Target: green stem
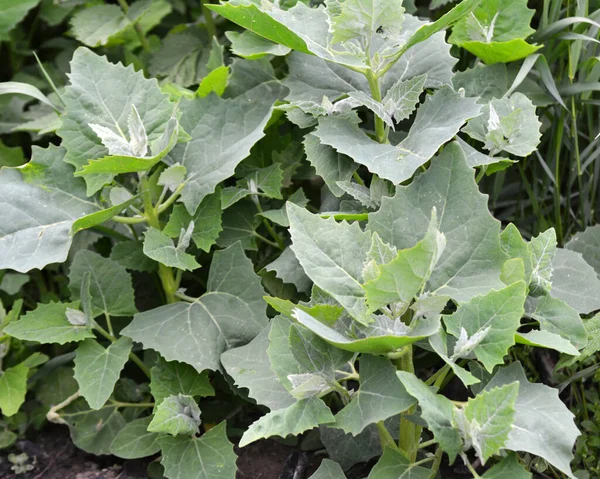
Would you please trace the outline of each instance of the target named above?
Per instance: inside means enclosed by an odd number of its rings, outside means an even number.
[[[133,26],[143,48],[145,52],[150,52],[150,46],[138,22],[133,22]],[[125,0],[117,0],[123,12],[124,12],[126,16],[129,10],[129,6]]]
[[[143,362],[135,353],[131,352],[129,355],[129,359],[136,364],[150,380],[151,377],[150,369]],[[116,342],[116,337],[101,327],[98,323],[94,321],[93,324],[94,329],[102,336],[112,343]]]
[[[445,364],[444,367],[435,372],[430,378],[425,381],[425,383],[429,386],[433,384],[435,384],[439,389],[439,386],[443,381],[446,376],[450,370],[450,366],[447,364]]]
[[[157,214],[159,215],[166,211],[177,199],[186,185],[186,183],[182,183],[177,187],[173,193],[164,203],[160,204],[157,208]]]
[[[114,337],[114,331],[112,325],[111,319],[109,314],[105,312],[105,318],[107,325],[109,334]]]
[[[353,177],[357,183],[363,186],[365,186],[364,182],[356,170],[355,172],[354,170]]]
[[[366,75],[369,85],[372,97],[377,101],[381,102],[382,97],[380,87],[379,78],[374,75],[373,71],[369,69]],[[375,116],[375,129],[377,141],[380,143],[387,143],[388,140],[383,119],[376,115]]]
[[[424,442],[419,444],[418,449],[421,449],[426,448],[432,445],[437,444],[437,440],[433,439]]]
[[[130,225],[143,223],[147,221],[147,217],[133,217],[117,216],[113,216],[112,220],[119,223],[124,224]]]
[[[203,14],[206,28],[210,36],[216,38],[217,34],[216,27],[212,16],[212,12],[206,7],[206,3],[211,3],[206,0],[201,0],[202,14]]]
[[[470,463],[469,461],[465,461],[465,463],[467,467],[471,473],[474,479],[481,479],[481,477],[476,471]]]
[[[376,422],[376,424],[379,434],[380,441],[382,449],[389,448],[396,450],[399,449],[390,433],[386,427],[383,421]]]
[[[400,427],[399,448],[409,460],[413,464],[416,460],[418,449],[418,443],[421,431],[421,428],[411,421],[407,417],[415,412],[417,406],[413,406],[402,414],[400,422]],[[407,353],[402,356],[399,361],[399,367],[402,371],[406,371],[414,374],[413,353],[411,344],[404,347],[407,349]]]
[[[285,244],[281,238],[274,229],[268,219],[263,217],[263,223],[270,235],[276,242],[278,248],[282,250],[285,249]],[[257,197],[255,197],[254,202],[256,206],[259,213],[264,213],[263,209],[260,203],[260,199]]]
[[[141,185],[143,192],[144,213],[146,217],[149,226],[161,230],[160,223],[158,216],[160,213],[153,204],[152,199],[151,190],[150,190],[147,177],[143,177],[141,180]],[[173,272],[171,268],[159,262],[158,267],[159,267],[158,274],[164,290],[167,304],[176,302],[175,294],[178,288]],[[172,196],[164,203],[166,204],[175,195],[175,191]]]
[[[431,468],[431,473],[429,477],[429,479],[435,479],[436,476],[440,466],[443,454],[443,451],[439,446],[436,450],[434,457],[434,461]]]

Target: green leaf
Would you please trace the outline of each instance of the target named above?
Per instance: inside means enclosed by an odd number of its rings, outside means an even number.
[[[473,138],[484,143],[484,148],[488,150],[492,156],[504,151],[523,157],[527,156],[537,149],[541,136],[541,124],[535,112],[535,107],[529,98],[523,94],[517,92],[508,97],[504,97],[500,99],[493,99],[483,107],[482,115],[469,121],[467,125],[463,130]]]
[[[9,95],[24,95],[35,99],[49,106],[55,110],[60,111],[37,87],[26,83],[18,82],[0,82],[0,95],[8,94]]]
[[[415,296],[422,291],[434,268],[445,248],[446,243],[445,236],[438,231],[437,211],[433,209],[430,225],[424,238],[411,248],[401,250],[393,260],[379,267],[379,273],[377,277],[365,283],[363,287],[365,291],[367,304],[372,312],[388,304],[399,303],[406,309]]]
[[[323,459],[319,467],[315,473],[311,475],[309,479],[346,479],[346,478],[340,465],[335,462],[328,459]]]
[[[0,231],[0,269],[13,269],[20,272],[25,272],[35,268],[40,269],[51,263],[60,263],[65,261],[75,233],[84,228],[90,228],[107,220],[121,211],[122,207],[118,206],[104,210],[91,201],[87,199],[83,182],[73,177],[72,168],[63,162],[65,148],[52,146],[46,149],[33,146],[31,162],[19,168],[3,168],[0,172],[0,190],[2,194],[0,206],[5,212],[4,223]]]
[[[340,464],[343,470],[348,470],[354,465],[362,462],[366,462],[373,458],[382,454],[382,450],[377,427],[373,425],[368,426],[362,433],[355,437],[350,434],[346,434],[341,430],[330,426],[322,425],[320,428],[320,433],[321,441],[325,447],[330,458]],[[386,427],[390,432],[397,435],[398,427],[398,420],[391,427]],[[385,421],[387,426],[389,421]]]
[[[271,42],[260,36],[248,30],[241,33],[230,31],[225,32],[225,35],[231,43],[231,50],[235,55],[252,60],[261,58],[267,55],[283,56],[288,54],[292,50],[288,47]]]
[[[205,97],[212,92],[216,93],[217,96],[221,97],[227,87],[230,71],[228,66],[221,65],[210,72],[203,78],[196,92],[196,95],[201,98]]]
[[[510,454],[487,471],[485,473],[482,477],[485,479],[503,479],[510,476],[513,479],[531,479],[532,475],[527,471],[524,468],[519,462],[517,454]]]
[[[188,271],[193,271],[201,266],[196,260],[192,254],[185,253],[185,243],[180,242],[176,247],[173,241],[163,232],[150,226],[145,233],[143,250],[145,255],[154,260],[166,266]]]
[[[501,290],[493,290],[485,295],[476,297],[467,302],[460,305],[454,314],[443,317],[448,332],[459,339],[463,328],[469,337],[478,334],[485,335],[473,349],[474,353],[490,373],[496,364],[503,364],[503,359],[509,349],[515,342],[515,335],[520,325],[520,320],[524,313],[524,304],[526,297],[526,287],[524,282],[519,281]]]
[[[362,432],[368,424],[376,423],[397,414],[404,412],[414,404],[414,399],[406,391],[395,375],[396,369],[387,359],[363,354],[360,359],[360,388],[353,396],[351,402],[335,416],[336,426],[355,436]]]
[[[25,398],[27,390],[27,377],[29,372],[29,368],[22,364],[3,370],[0,376],[0,408],[4,416],[8,417],[12,416],[18,412],[21,405],[25,402]]]
[[[135,306],[134,294],[131,277],[125,267],[110,259],[88,250],[81,250],[76,254],[69,271],[69,287],[73,299],[80,299],[82,281],[86,273],[90,275],[90,293],[92,300],[93,313],[96,316],[102,313],[112,316],[129,316],[134,314],[137,310]]]
[[[515,410],[515,404],[519,390],[519,382],[515,382],[499,387],[488,389],[473,398],[469,399],[463,411],[466,418],[469,422],[469,438],[483,465],[492,456],[498,453],[505,445],[509,434],[512,429]]]
[[[600,225],[596,225],[588,228],[582,232],[578,233],[569,241],[565,247],[581,254],[586,262],[595,269],[596,273],[600,275]]]
[[[0,289],[5,292],[9,295],[14,295],[18,294],[22,287],[30,281],[30,276],[23,274],[6,272],[0,282]]]
[[[242,437],[239,446],[243,447],[257,440],[273,436],[279,436],[283,438],[290,434],[294,435],[298,435],[321,424],[333,423],[335,419],[330,410],[323,402],[322,400],[316,397],[312,397],[298,401],[284,409],[280,409],[269,413],[262,417],[251,425]]]
[[[148,427],[148,432],[166,433],[175,436],[180,435],[193,436],[197,433],[201,423],[200,416],[200,410],[193,397],[180,394],[169,396],[161,401],[155,409],[153,418]]]
[[[295,400],[284,387],[271,367],[271,362],[267,352],[269,345],[269,334],[275,323],[274,321],[269,325],[248,344],[244,346],[228,350],[221,355],[221,362],[226,371],[234,379],[236,386],[248,389],[250,397],[256,400],[258,404],[264,405],[273,410],[285,408],[293,404]]]
[[[327,145],[322,144],[318,138],[312,134],[307,134],[303,141],[304,148],[308,162],[314,167],[317,174],[322,177],[326,184],[334,195],[339,196],[343,196],[344,192],[337,184],[338,181],[349,181],[358,166],[349,158],[340,154],[333,148]]]
[[[448,348],[448,337],[444,329],[440,328],[436,334],[431,335],[428,339],[430,344],[433,349],[444,361],[448,365],[449,365],[454,373],[460,380],[467,387],[480,382],[478,378],[462,367],[455,363],[462,355],[457,355],[459,345],[458,340],[454,345],[454,350],[452,354],[449,353]],[[470,348],[464,348],[466,353],[465,356],[470,352]],[[466,336],[466,331],[462,330],[461,333],[464,331]],[[471,337],[471,341],[475,338]],[[474,342],[475,346],[478,342]]]
[[[400,122],[410,116],[419,102],[419,97],[422,92],[428,75],[419,75],[407,80],[399,80],[391,86],[382,102],[388,114],[392,116],[396,122]]]
[[[579,356],[580,354],[576,347],[568,340],[558,334],[549,332],[544,330],[533,330],[527,333],[518,333],[515,339],[517,343],[522,344],[552,349],[567,354],[574,356]]]
[[[170,155],[173,161],[182,165],[187,169],[188,177],[186,186],[182,192],[182,200],[190,214],[194,214],[204,197],[213,192],[220,182],[232,176],[237,165],[248,156],[253,145],[264,136],[263,130],[270,119],[274,102],[284,94],[282,88],[277,82],[270,82],[261,85],[234,99],[222,99],[215,95],[189,100],[183,100],[180,107],[181,113],[180,126],[191,135],[191,140],[184,144],[177,145]]]
[[[167,224],[163,230],[165,234],[171,237],[179,237],[182,229],[187,229],[192,220],[194,223],[194,229],[192,235],[192,239],[198,248],[208,252],[216,241],[222,229],[221,217],[222,213],[220,195],[220,190],[205,197],[200,204],[195,214],[191,217],[184,205],[179,204],[175,206]]]
[[[426,291],[434,291],[438,294],[448,295],[459,301],[467,301],[473,297],[504,286],[500,279],[502,266],[507,257],[500,248],[500,223],[491,216],[487,207],[487,197],[481,194],[473,178],[473,171],[466,163],[465,158],[458,144],[454,143],[447,146],[426,172],[418,177],[408,186],[398,186],[394,197],[383,198],[380,210],[369,215],[368,229],[379,234],[383,241],[399,249],[410,248],[425,236],[429,225],[433,206],[439,213],[439,229],[446,237],[446,247],[426,286]]]
[[[270,297],[265,297],[264,300],[278,312],[285,315],[289,318],[293,318],[293,313],[294,309],[298,308],[310,315],[314,318],[325,324],[332,325],[340,318],[344,311],[342,307],[335,304],[317,304],[309,305],[300,303],[296,304],[288,300],[284,300],[280,298]]]
[[[397,371],[397,375],[409,394],[413,396],[418,402],[422,412],[422,416],[440,446],[448,455],[451,463],[453,462],[457,454],[461,451],[463,442],[457,429],[454,422],[454,407],[451,401],[442,395],[436,394],[424,383],[411,373],[403,371]]]
[[[347,351],[377,354],[383,354],[397,350],[407,345],[426,338],[437,331],[440,327],[439,318],[434,317],[430,320],[418,322],[414,327],[410,328],[406,326],[398,320],[393,321],[383,317],[376,317],[374,323],[365,329],[366,333],[365,337],[351,338],[324,324],[300,309],[295,309],[294,318],[304,326],[329,343],[336,347]],[[399,327],[399,331],[394,329]]]
[[[93,47],[107,44],[110,38],[122,31],[131,23],[118,5],[114,5],[98,4],[80,10],[72,17],[71,22],[72,32],[76,39],[88,46]]]
[[[492,0],[481,3],[469,16],[464,17],[454,27],[449,41],[461,47],[480,57],[486,64],[499,62],[506,63],[524,58],[542,47],[528,44],[523,40],[535,32],[529,25],[535,11],[531,9],[527,9],[527,0]]]
[[[246,178],[249,184],[250,190],[254,192],[256,188],[261,191],[270,198],[283,199],[281,193],[281,189],[283,185],[283,172],[280,165],[277,162],[265,168],[261,168]],[[253,181],[254,186],[250,186]]]
[[[110,454],[110,447],[112,442],[122,428],[126,425],[126,421],[117,408],[110,407],[97,410],[90,410],[85,401],[82,399],[77,401],[61,412],[61,417],[69,427],[71,438],[75,446],[82,450],[91,454],[100,455],[106,455]]]
[[[0,3],[0,42],[2,42],[10,39],[9,33],[19,22],[25,18],[29,10],[33,9],[39,2],[41,0],[5,0]]]
[[[62,125],[56,133],[63,139],[62,144],[67,150],[65,161],[73,165],[79,170],[90,160],[107,156],[108,150],[91,128],[90,122],[105,127],[125,137],[124,132],[128,130],[127,120],[132,109],[132,104],[136,106],[150,142],[158,139],[163,133],[169,121],[173,108],[165,95],[161,92],[155,79],[149,80],[144,78],[142,72],[135,72],[132,65],[126,67],[109,63],[105,57],[98,56],[86,48],[80,47],[75,51],[71,64],[70,83],[62,97],[66,106],[66,114],[62,116]],[[111,175],[95,175],[86,179],[89,195],[95,192],[112,179]]]
[[[163,437],[158,440],[162,450],[162,458],[161,463],[165,469],[165,475],[171,479],[222,479],[235,479],[237,469],[236,464],[237,457],[233,450],[233,446],[227,438],[225,421],[206,432],[201,438],[177,436],[173,437]]]
[[[551,296],[562,300],[568,305],[582,314],[586,314],[596,310],[600,309],[600,297],[597,293],[600,289],[600,280],[595,271],[583,258],[581,254],[571,250],[559,248],[556,252],[553,263],[553,279],[552,283]]]
[[[160,446],[158,442],[160,434],[147,431],[152,417],[148,416],[134,420],[126,424],[118,433],[110,444],[110,453],[118,457],[125,459],[135,459],[142,458],[153,455],[160,451]]]
[[[6,145],[0,141],[0,167],[17,167],[25,164],[27,160],[24,155],[21,147],[11,147]]]
[[[427,98],[424,104],[418,109],[416,117],[407,137],[397,145],[381,144],[372,139],[354,123],[343,118],[334,116],[319,118],[319,126],[313,133],[324,144],[333,147],[340,153],[347,155],[358,163],[364,165],[373,173],[396,184],[400,183],[412,177],[416,170],[430,160],[440,147],[455,136],[465,121],[478,115],[481,108],[473,98],[465,98],[463,94],[455,92],[450,87],[443,87]]]
[[[38,342],[44,344],[53,343],[64,344],[70,342],[82,341],[88,338],[94,338],[94,334],[87,327],[73,325],[68,321],[66,316],[67,308],[75,306],[73,303],[50,303],[46,304],[39,304],[36,309],[27,313],[18,321],[14,321],[4,328],[4,332],[9,335],[18,339]]]
[[[287,247],[277,259],[265,266],[265,271],[273,271],[277,277],[283,281],[284,283],[293,284],[299,292],[309,293],[311,288],[312,282],[304,272],[299,262],[291,248]]]
[[[495,165],[488,168],[487,173],[491,173],[495,167],[502,169],[507,168],[511,164],[516,162],[516,160],[512,160],[500,157],[495,157],[481,153],[457,136],[456,141],[458,142],[466,157],[467,163],[472,168],[485,165]]]
[[[583,322],[577,312],[563,301],[546,295],[538,300],[534,312],[529,315],[540,323],[540,330],[556,334],[569,341],[575,348],[580,349],[586,345],[588,338]]]
[[[135,172],[148,171],[166,157],[171,151],[177,143],[179,133],[178,120],[172,116],[167,123],[163,132],[159,138],[155,142],[156,147],[152,151],[154,156],[133,156],[131,151],[128,155],[108,152],[110,156],[105,156],[94,160],[90,160],[88,164],[83,166],[82,170],[75,173],[75,176],[79,176],[83,177],[88,181],[92,181],[95,175],[110,174],[112,175],[117,174]]]
[[[516,362],[499,370],[486,387],[486,390],[519,381],[519,391],[515,406],[515,416],[512,429],[509,435],[505,448],[510,450],[527,452],[541,457],[571,478],[574,478],[569,464],[573,458],[573,447],[576,439],[580,434],[574,423],[572,414],[558,396],[558,391],[545,385],[530,383],[527,379],[520,363]]]
[[[256,229],[261,225],[261,219],[256,215],[257,209],[255,204],[250,200],[245,200],[235,204],[230,208],[223,212],[222,219],[222,229],[217,240],[217,245],[221,247],[227,247],[236,243],[240,242],[245,250],[258,250],[256,240],[257,236]]]
[[[277,316],[271,322],[271,329],[268,336],[269,342],[267,353],[271,365],[271,369],[276,375],[280,382],[288,392],[292,390],[292,384],[289,378],[290,375],[297,375],[306,372],[300,365],[295,358],[290,346],[290,330],[293,325],[290,320],[281,316]]]
[[[143,243],[139,241],[123,241],[115,244],[112,248],[110,258],[113,261],[130,270],[145,272],[154,272],[157,268],[157,264],[143,253]]]
[[[208,8],[237,24],[243,27],[247,30],[283,46],[306,53],[310,53],[307,47],[306,41],[286,26],[281,24],[267,13],[262,11],[255,5],[251,3],[238,2],[228,3],[220,5],[209,5]]]
[[[74,376],[78,383],[80,393],[86,400],[91,408],[96,410],[102,408],[110,396],[124,366],[128,359],[132,346],[131,340],[126,337],[121,337],[106,349],[92,339],[88,339],[80,343],[76,351],[75,360]]]
[[[288,202],[287,209],[290,225],[290,231],[293,243],[291,248],[309,278],[317,285],[331,295],[355,318],[360,321],[365,321],[366,308],[363,289],[360,283],[364,259],[371,242],[370,234],[362,231],[358,224],[337,223],[333,218],[324,219]]]
[[[135,314],[133,321],[121,332],[148,348],[156,350],[168,361],[174,360],[190,364],[200,373],[205,369],[218,370],[220,366],[219,356],[226,350],[248,343],[263,329],[267,322],[265,314],[266,306],[262,299],[264,292],[259,278],[254,273],[251,261],[245,256],[241,246],[236,244],[226,249],[214,253],[206,293],[191,304],[182,302],[166,305],[143,313]]]
[[[369,474],[368,479],[427,479],[433,474],[431,470],[412,464],[400,451],[389,448],[385,448],[381,457]]]
[[[151,368],[151,372],[150,389],[156,404],[160,404],[164,398],[170,396],[185,395],[194,397],[199,396],[203,397],[208,396],[213,396],[215,392],[210,382],[207,372],[199,374],[195,369],[188,365],[177,361],[167,361],[159,357],[157,364]]]

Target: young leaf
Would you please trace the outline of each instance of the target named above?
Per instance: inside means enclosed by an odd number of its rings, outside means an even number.
[[[500,99],[493,99],[482,109],[482,115],[471,120],[463,130],[473,138],[484,143],[484,147],[493,156],[503,151],[522,157],[528,156],[536,149],[540,141],[541,135],[540,129],[541,125],[535,112],[535,107],[529,98],[521,93],[515,93],[508,97],[504,97]]]
[[[407,137],[396,146],[378,143],[370,138],[354,123],[339,117],[324,117],[319,120],[319,127],[313,134],[318,137],[323,144],[333,147],[340,153],[347,155],[357,162],[364,165],[373,173],[396,184],[411,178],[415,171],[429,160],[443,144],[454,137],[466,120],[478,116],[481,107],[476,103],[475,99],[465,98],[463,94],[455,92],[450,87],[444,87],[427,98],[425,102],[418,110],[417,115]]]
[[[288,319],[281,316],[276,316],[271,323],[271,329],[268,336],[269,342],[267,353],[271,365],[271,369],[276,375],[280,382],[287,391],[291,391],[293,386],[289,378],[292,375],[299,375],[306,372],[301,366],[295,358],[290,345],[290,331],[294,324]]]
[[[369,215],[368,229],[379,234],[382,240],[400,250],[411,247],[424,237],[428,228],[433,206],[439,213],[439,231],[445,235],[447,245],[428,282],[426,290],[448,295],[459,301],[467,301],[473,297],[505,286],[500,280],[502,266],[507,257],[500,248],[500,223],[491,216],[487,207],[487,197],[481,194],[473,178],[473,170],[467,165],[460,146],[454,143],[447,146],[426,173],[418,177],[408,186],[398,186],[394,197],[383,198],[380,210]]]
[[[67,150],[65,161],[73,165],[79,170],[90,160],[106,156],[108,151],[89,126],[90,118],[97,124],[121,133],[127,130],[127,120],[133,103],[136,106],[150,142],[158,138],[163,132],[171,116],[172,106],[165,95],[161,93],[156,80],[146,80],[141,72],[135,72],[132,66],[126,67],[109,63],[105,57],[98,56],[82,46],[75,51],[71,64],[70,83],[62,97],[66,106],[66,114],[62,116],[62,125],[57,133],[63,140],[62,144]],[[108,173],[86,178],[89,194],[96,192],[112,177]]]
[[[182,128],[191,135],[191,140],[183,145],[178,145],[170,154],[172,160],[184,166],[188,173],[187,184],[182,193],[182,200],[190,214],[194,214],[204,197],[213,192],[218,184],[232,175],[236,167],[249,153],[252,146],[264,135],[263,130],[271,116],[273,102],[284,95],[282,88],[278,83],[271,82],[263,84],[236,98],[224,100],[215,95],[190,100],[183,100],[180,109],[182,113],[180,121]]]
[[[131,351],[132,343],[129,338],[121,337],[106,349],[92,339],[88,339],[80,343],[76,351],[75,360],[74,376],[78,383],[80,392],[92,409],[101,409],[112,394],[116,383]]]
[[[160,402],[155,409],[153,418],[148,427],[148,432],[166,433],[175,436],[180,435],[193,436],[197,433],[201,422],[200,417],[200,410],[194,399],[190,396],[180,394],[169,396]]]
[[[579,253],[566,249],[558,248],[555,254],[553,264],[553,277],[551,295],[556,298],[560,299],[568,305],[582,314],[586,314],[596,310],[600,309],[600,297],[597,293],[600,289],[600,280],[594,269],[588,264]]]
[[[448,455],[451,463],[453,462],[457,454],[461,451],[463,443],[454,422],[454,407],[451,401],[444,396],[436,394],[426,385],[413,374],[403,371],[398,371],[397,375],[409,394],[417,400],[421,409],[423,418],[434,435],[440,446]]]
[[[520,324],[520,320],[524,312],[524,304],[526,297],[526,287],[524,282],[519,281],[499,291],[494,290],[483,296],[479,296],[466,303],[461,304],[455,313],[449,316],[443,316],[448,332],[457,338],[460,337],[462,329],[471,337],[489,328],[486,334],[474,348],[473,352],[484,365],[488,371],[492,372],[494,366],[503,363],[503,358],[515,341],[515,335]]]
[[[168,237],[165,233],[153,227],[149,227],[145,234],[143,250],[145,255],[152,259],[167,266],[183,270],[192,271],[200,267],[194,256],[185,252],[184,244],[179,244],[175,246],[172,239]],[[192,229],[194,225],[190,223]]]
[[[236,464],[237,457],[233,450],[233,446],[227,438],[225,421],[207,431],[201,438],[179,436],[173,437],[167,436],[158,439],[162,452],[161,464],[165,467],[165,475],[171,479],[187,479],[191,478],[200,479],[235,479],[237,469]]]
[[[131,276],[121,264],[88,250],[82,250],[76,254],[69,271],[69,286],[73,299],[80,299],[81,288],[83,280],[86,274],[90,274],[90,290],[91,300],[94,316],[104,313],[113,316],[128,316],[134,314],[137,310],[135,306],[134,295]]]
[[[323,402],[322,400],[316,397],[312,397],[298,401],[284,409],[273,411],[262,417],[251,425],[242,437],[239,446],[243,447],[257,440],[273,436],[279,436],[283,438],[290,434],[296,435],[320,425],[335,422],[335,419],[330,410]]]
[[[156,350],[168,361],[174,360],[190,364],[199,372],[207,369],[216,370],[220,368],[220,355],[226,350],[249,342],[263,329],[267,322],[265,314],[266,307],[262,297],[264,293],[259,279],[254,273],[252,264],[238,243],[214,254],[205,294],[192,303],[181,302],[167,305],[142,313],[136,314],[133,320],[121,333],[149,348]]]
[[[436,353],[443,359],[445,363],[449,365],[454,373],[460,380],[467,387],[480,382],[478,378],[462,367],[455,363],[457,354],[457,342],[454,347],[454,351],[451,355],[448,350],[448,337],[444,329],[440,328],[436,334],[431,335],[428,339],[431,346]]]
[[[213,92],[220,97],[222,96],[227,86],[230,71],[228,66],[221,65],[210,72],[203,78],[196,92],[196,96],[203,98]]]
[[[393,84],[388,91],[382,101],[386,111],[389,115],[393,116],[394,120],[398,123],[407,118],[411,115],[419,101],[419,97],[422,92],[428,75],[419,75],[407,80],[400,80]]]
[[[533,384],[528,381],[520,363],[516,362],[499,370],[486,387],[486,390],[519,381],[519,391],[515,406],[515,415],[512,429],[509,434],[505,448],[514,451],[524,451],[541,457],[570,477],[574,477],[569,464],[573,457],[572,449],[579,432],[573,421],[573,415],[558,396],[558,391],[542,384]]]
[[[36,309],[27,313],[18,321],[14,321],[4,328],[5,333],[15,338],[23,340],[38,342],[44,344],[53,343],[64,344],[70,342],[75,342],[84,340],[88,338],[94,338],[93,332],[85,326],[79,326],[71,324],[67,318],[67,309],[76,305],[69,303],[60,303],[53,302],[45,304],[39,304]]]
[[[213,396],[215,392],[211,384],[207,372],[199,373],[193,368],[186,364],[174,361],[168,362],[159,357],[157,364],[151,368],[150,390],[155,400],[155,404],[160,404],[164,398],[171,396],[184,395],[193,397],[200,396]]]
[[[276,327],[274,321],[269,325],[248,344],[244,346],[228,350],[221,355],[221,362],[226,371],[234,379],[236,386],[247,388],[249,396],[259,404],[267,406],[270,410],[276,410],[288,407],[296,401],[284,387],[271,367],[271,362],[267,353],[269,345],[269,334],[272,328]]]
[[[0,374],[0,409],[5,417],[10,417],[17,413],[22,404],[24,403],[27,390],[27,377],[30,369],[22,363],[6,369]]]
[[[125,459],[135,459],[142,458],[153,455],[160,451],[160,446],[158,442],[160,434],[148,431],[148,427],[153,417],[146,417],[135,419],[124,426],[114,438],[110,445],[110,453],[118,457]]]
[[[514,382],[497,388],[488,389],[468,401],[463,411],[466,418],[469,422],[468,431],[469,439],[483,464],[493,455],[498,453],[505,445],[512,427],[515,411],[515,404],[519,390],[519,382]]]
[[[91,47],[96,47],[107,44],[111,38],[121,32],[130,25],[130,21],[118,5],[107,4],[99,4],[87,7],[80,10],[72,17],[71,22],[72,32],[76,39]]]
[[[438,231],[437,214],[435,208],[432,212],[431,221],[427,233],[424,238],[412,248],[401,250],[395,259],[379,268],[379,273],[376,278],[366,283],[363,287],[365,291],[367,304],[370,311],[374,311],[387,304],[400,303],[406,308],[415,296],[422,291],[436,264],[445,249],[446,241],[445,236]]]
[[[411,463],[400,451],[389,448],[384,449],[383,454],[371,471],[367,479],[427,479],[431,476],[432,471],[423,467]]]
[[[336,223],[334,219],[322,219],[295,205],[288,203],[287,210],[290,221],[290,231],[293,243],[291,248],[308,276],[317,285],[331,295],[353,315],[358,321],[365,321],[366,307],[364,300],[364,292],[360,283],[364,259],[371,242],[369,233],[363,232],[358,224]]]
[[[405,411],[414,404],[414,399],[406,391],[395,375],[396,368],[386,359],[369,355],[362,355],[360,359],[360,388],[353,396],[351,402],[335,416],[336,426],[355,436],[362,432],[370,424],[378,422]]]

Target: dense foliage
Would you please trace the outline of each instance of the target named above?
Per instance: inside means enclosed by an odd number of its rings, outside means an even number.
[[[599,25],[590,2],[544,2],[537,13],[523,0],[434,0],[427,6],[396,0],[328,0],[324,2],[235,0],[218,4],[180,0],[94,1],[0,0],[0,41],[10,65],[0,86],[0,294],[1,302],[0,448],[10,449],[20,435],[33,434],[49,421],[68,426],[74,445],[91,454],[153,459],[151,472],[172,479],[234,478],[237,470],[233,441],[243,447],[262,438],[295,436],[306,448],[326,449],[327,456],[312,479],[341,479],[355,464],[373,461],[369,479],[442,477],[440,467],[462,461],[475,477],[588,477],[598,471],[595,411],[600,405],[597,388],[585,382],[598,368],[600,309],[600,230],[594,225],[598,212],[597,111],[593,94],[600,71],[596,49]]]

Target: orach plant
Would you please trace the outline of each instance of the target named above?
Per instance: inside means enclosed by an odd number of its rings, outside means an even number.
[[[557,350],[568,365],[596,352],[587,335],[600,319],[584,319],[600,308],[598,234],[588,230],[560,249],[552,228],[526,242],[513,224],[504,227],[491,215],[477,181],[532,153],[540,141],[540,126],[533,103],[520,89],[523,76],[487,87],[491,67],[479,66],[457,74],[444,29],[454,27],[449,41],[475,54],[488,64],[522,59],[540,47],[526,43],[531,15],[525,0],[497,1],[464,0],[431,24],[409,14],[398,0],[332,0],[313,8],[302,2],[234,0],[205,7],[248,30],[226,32],[233,52],[244,58],[227,67],[216,39],[205,53],[202,73],[170,64],[168,38],[149,69],[162,83],[80,46],[72,55],[68,85],[50,100],[33,86],[13,83],[4,87],[36,97],[48,105],[61,146],[35,147],[27,165],[0,170],[0,269],[12,269],[3,278],[4,288],[29,280],[21,274],[63,262],[69,267],[61,301],[43,302],[21,316],[22,300],[2,319],[4,354],[30,343],[67,345],[53,361],[38,351],[5,369],[0,379],[0,407],[5,417],[15,415],[32,389],[50,421],[67,425],[76,446],[90,453],[139,458],[160,454],[165,476],[172,479],[235,478],[236,457],[223,422],[205,425],[198,400],[215,394],[216,384],[271,410],[243,432],[239,447],[270,436],[299,435],[315,428],[328,455],[312,479],[339,479],[353,465],[380,456],[368,479],[435,478],[444,459],[463,461],[476,478],[478,466],[487,466],[482,478],[527,478],[536,456],[569,478],[578,428],[555,388],[530,382],[516,352],[532,346]],[[74,33],[92,47],[122,41],[147,42],[142,22],[134,23],[135,3],[124,13],[114,6],[123,23],[104,37],[91,27],[95,16],[83,9],[73,21]],[[313,179],[316,173],[325,183],[321,200],[309,201],[297,179]],[[138,313],[138,301],[153,278],[159,278],[161,295]],[[287,55],[287,75],[274,71],[268,59]],[[215,29],[211,14],[206,10],[207,28]],[[124,367],[135,380],[119,377]]]

